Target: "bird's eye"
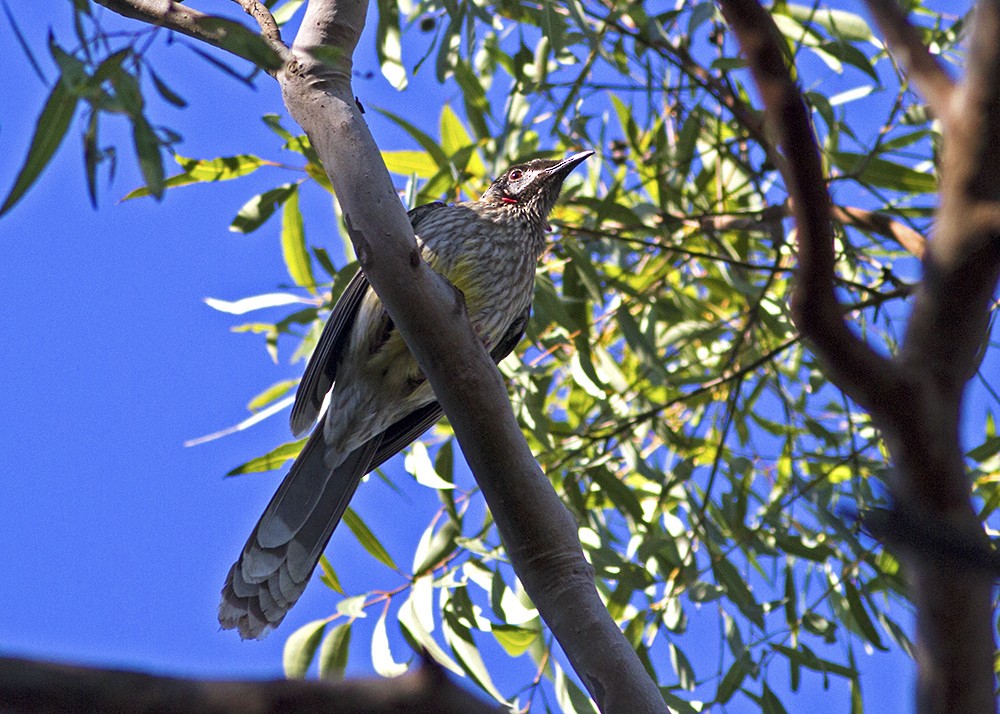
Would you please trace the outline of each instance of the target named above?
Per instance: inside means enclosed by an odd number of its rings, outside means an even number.
[[[509,180],[516,181],[521,178],[523,174],[521,170],[516,169],[509,172]]]

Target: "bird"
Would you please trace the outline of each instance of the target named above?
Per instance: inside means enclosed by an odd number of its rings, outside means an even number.
[[[360,268],[340,295],[329,316],[299,384],[289,420],[296,437],[316,426],[258,521],[225,581],[218,616],[222,629],[236,629],[243,639],[259,639],[278,626],[303,592],[361,480],[435,424],[443,413],[429,384]],[[546,246],[547,217],[557,200],[566,177],[594,152],[583,151],[559,160],[535,159],[511,166],[495,180],[478,200],[449,204],[433,202],[407,212],[424,260],[462,292],[471,324],[496,364],[506,357],[523,338],[531,310],[536,265]]]

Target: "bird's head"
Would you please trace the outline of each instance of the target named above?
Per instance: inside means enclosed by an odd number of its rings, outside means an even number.
[[[510,167],[507,171],[495,180],[479,200],[508,207],[513,211],[543,222],[558,198],[564,180],[574,168],[594,153],[593,151],[584,151],[560,160],[536,159]]]

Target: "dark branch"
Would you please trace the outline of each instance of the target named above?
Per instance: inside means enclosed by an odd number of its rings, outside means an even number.
[[[796,222],[799,272],[792,299],[793,316],[798,327],[822,360],[832,381],[859,403],[879,417],[889,412],[897,401],[898,377],[890,361],[878,355],[848,328],[834,288],[834,236],[831,221],[831,206],[816,140],[804,100],[787,67],[779,34],[769,14],[755,0],[720,0],[723,12],[736,35],[763,99],[768,118],[777,135],[785,160],[782,170],[792,201],[792,207]]]
[[[0,657],[0,711],[20,714],[66,712],[116,712],[120,714],[276,714],[295,711],[323,712],[327,714],[379,714],[385,712],[417,714],[430,711],[452,714],[494,714],[503,710],[476,697],[454,684],[439,666],[428,661],[412,673],[393,679],[357,679],[336,683],[295,680],[254,681],[206,681],[157,676],[132,671],[112,670]]]

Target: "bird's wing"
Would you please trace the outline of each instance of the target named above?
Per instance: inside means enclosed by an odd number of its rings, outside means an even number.
[[[370,287],[364,272],[359,269],[348,284],[333,308],[305,370],[297,391],[290,418],[292,433],[298,436],[308,430],[315,422],[321,410],[326,395],[332,387],[341,355],[348,341],[353,324],[361,304]],[[415,232],[419,230],[419,225],[428,214],[446,205],[440,201],[416,207],[407,213]]]
[[[372,458],[368,471],[374,470],[415,440],[441,418],[443,411],[438,402],[435,401],[409,414],[386,429],[382,434],[380,443]],[[530,314],[530,304],[511,324],[497,344],[490,352],[491,358],[498,364],[515,348],[524,335]]]
[[[336,303],[325,325],[298,387],[290,418],[292,432],[296,435],[302,434],[313,425],[322,408],[323,402],[333,383],[337,366],[363,299],[369,288],[369,284],[362,270],[358,269]]]

